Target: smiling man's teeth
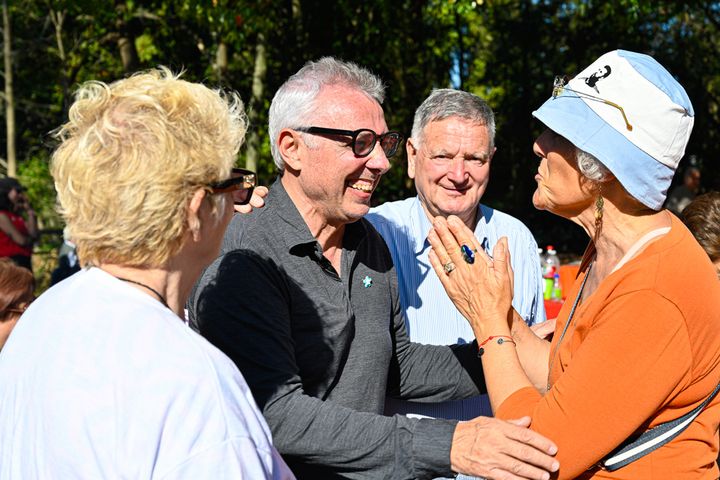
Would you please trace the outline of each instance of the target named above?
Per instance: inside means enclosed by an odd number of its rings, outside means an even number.
[[[372,184],[370,184],[363,182],[357,182],[359,183],[351,184],[350,187],[351,188],[362,191],[368,193],[372,192],[373,187]]]

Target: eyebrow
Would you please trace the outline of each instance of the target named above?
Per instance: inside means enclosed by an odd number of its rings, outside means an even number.
[[[481,160],[486,160],[489,158],[489,154],[486,152],[482,153],[472,153],[465,156],[466,159]]]
[[[491,153],[492,147],[489,147],[489,150],[486,152],[472,152],[464,155],[464,160],[487,160],[491,157]],[[429,157],[445,156],[452,155],[454,158],[456,155],[443,148],[436,150],[427,150]]]

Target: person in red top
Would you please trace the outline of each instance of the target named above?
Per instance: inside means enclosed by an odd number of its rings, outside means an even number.
[[[32,248],[35,241],[38,237],[38,231],[36,215],[29,202],[22,186],[14,177],[0,178],[0,257],[8,257],[18,265],[32,270],[31,261]]]
[[[548,128],[535,140],[534,153],[540,158],[533,204],[582,226],[590,238],[577,278],[559,314],[552,343],[536,337],[511,307],[512,281],[506,240],[499,242],[490,259],[458,218],[436,219],[429,237],[433,250],[429,258],[456,306],[470,322],[478,342],[491,404],[499,419],[531,415],[531,428],[557,443],[560,467],[557,479],[630,479],[717,480],[720,473],[717,466],[720,396],[713,396],[720,379],[720,286],[711,261],[681,221],[662,206],[671,180],[686,147],[693,124],[694,110],[682,86],[657,61],[646,55],[619,50],[605,54],[571,81],[556,77],[552,97],[532,114]],[[618,469],[605,459],[627,440],[697,409],[700,413],[655,450]],[[583,81],[603,67],[612,73],[589,85]]]

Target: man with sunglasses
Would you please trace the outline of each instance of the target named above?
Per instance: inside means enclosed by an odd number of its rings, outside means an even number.
[[[457,310],[448,296],[440,294],[443,289],[441,281],[432,268],[428,256],[431,249],[427,238],[434,217],[456,215],[474,232],[486,252],[490,253],[501,237],[508,237],[515,278],[513,302],[515,308],[530,326],[545,319],[542,276],[537,254],[537,243],[528,229],[517,219],[480,203],[489,182],[491,161],[496,149],[494,144],[495,120],[493,111],[483,99],[470,93],[451,89],[435,89],[416,110],[411,137],[407,140],[408,174],[414,181],[418,196],[384,204],[371,210],[367,218],[385,239],[391,252],[398,277],[401,302],[405,313],[410,340],[426,344],[446,345],[458,342],[473,342],[474,335],[469,323]],[[488,397],[484,395],[464,400],[435,403],[420,403],[389,399],[386,406],[386,413],[419,414],[434,417],[465,420],[481,415],[492,415]]]
[[[527,421],[509,423],[483,417],[467,422],[382,416],[386,394],[408,399],[435,401],[475,396],[484,388],[476,344],[453,347],[412,344],[407,337],[392,258],[380,235],[363,217],[369,210],[371,196],[403,137],[387,129],[381,105],[385,90],[379,78],[355,64],[325,58],[307,64],[280,87],[270,107],[269,125],[272,153],[281,176],[271,187],[263,211],[234,218],[225,237],[222,254],[204,274],[189,305],[191,322],[202,334],[233,359],[242,372],[272,430],[274,442],[298,478],[429,478],[459,472],[490,477],[508,471],[508,478],[548,478],[548,471],[556,469],[554,444],[525,428]]]

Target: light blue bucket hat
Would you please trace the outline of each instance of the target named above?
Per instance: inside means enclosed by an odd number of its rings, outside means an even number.
[[[532,114],[549,128],[567,139],[578,148],[592,154],[606,166],[631,195],[645,205],[655,210],[661,209],[679,162],[684,154],[694,123],[694,110],[685,90],[662,65],[647,55],[617,49],[603,55],[571,80],[556,79],[553,96]]]

